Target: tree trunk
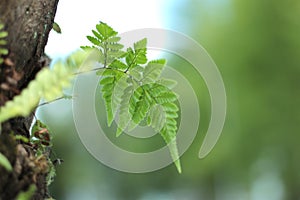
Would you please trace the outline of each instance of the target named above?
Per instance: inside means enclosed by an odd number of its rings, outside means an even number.
[[[21,92],[35,76],[40,69],[49,64],[49,59],[44,53],[44,48],[47,42],[48,36],[52,26],[57,6],[58,0],[0,0],[0,23],[3,23],[8,34],[6,39],[8,43],[6,47],[10,51],[4,62],[0,67],[0,106],[4,105],[6,101],[10,100]],[[16,140],[11,135],[22,135],[29,138],[29,128],[33,117],[23,118],[19,117],[3,123],[0,136],[0,152],[8,158],[13,167],[13,171],[9,172],[0,166],[0,200],[4,200],[15,199],[18,194],[27,190],[33,184],[37,187],[33,199],[44,199],[49,196],[46,181],[46,177],[48,172],[47,155],[36,157],[31,147]]]

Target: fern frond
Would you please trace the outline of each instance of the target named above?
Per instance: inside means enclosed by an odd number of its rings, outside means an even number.
[[[4,27],[4,25],[0,23],[0,63],[1,64],[3,63],[3,59],[2,57],[3,55],[7,55],[8,54],[8,50],[6,48],[2,47],[1,47],[2,45],[6,45],[7,43],[5,39],[6,38],[8,34],[7,32],[2,30]]]
[[[109,66],[110,68],[118,70],[126,70],[127,69],[127,65],[122,62],[123,61],[118,60],[114,60]]]
[[[160,132],[164,125],[166,120],[165,118],[165,114],[162,106],[157,104],[158,105],[154,105],[150,110],[147,119],[147,125],[152,127],[156,132]]]
[[[179,109],[175,103],[174,103],[177,99],[177,95],[166,86],[155,83],[151,85],[150,83],[151,87],[149,91],[151,96],[157,105],[161,106],[163,113],[160,112],[158,115],[157,113],[151,114],[150,112],[148,123],[150,125],[156,130],[160,130],[160,134],[168,145],[170,152],[172,158],[180,174],[181,172],[181,168],[180,164],[178,151],[176,143],[177,124],[176,119],[179,115],[177,113]],[[163,125],[158,119],[164,121]],[[156,109],[157,112],[162,111]]]
[[[113,109],[113,92],[118,82],[122,77],[125,74],[121,72],[116,70],[110,69],[106,69],[102,74],[103,78],[101,79],[100,84],[102,87],[101,92],[102,90],[102,96],[105,102],[105,104],[107,115],[107,121],[109,127],[112,123],[116,113],[115,112]]]
[[[38,104],[40,98],[45,98],[45,100],[50,101],[55,99],[63,94],[63,89],[70,86],[70,81],[72,77],[72,73],[66,68],[59,64],[51,70],[49,68],[45,68],[38,73],[36,79],[30,82],[27,88],[23,90],[21,94],[17,96],[12,100],[7,102],[4,106],[0,108],[0,122],[4,122],[6,120],[13,117],[20,116],[25,116],[29,115],[32,111]]]
[[[81,48],[85,50],[88,49],[97,49],[99,52],[99,56],[100,56],[98,61],[104,65],[104,67],[107,67],[117,59],[123,56],[124,56],[125,52],[122,51],[123,45],[119,43],[120,39],[121,38],[116,35],[119,34],[115,31],[109,26],[105,23],[101,22],[100,23],[96,25],[96,30],[92,30],[92,32],[94,36],[87,36],[87,39],[94,45],[92,46],[82,46]]]
[[[126,129],[128,125],[131,120],[131,116],[129,112],[130,102],[130,100],[135,90],[134,86],[131,83],[124,91],[124,92],[121,98],[122,100],[120,104],[119,119],[116,135],[117,136],[121,135],[122,132]]]
[[[126,70],[130,70],[139,65],[144,64],[147,62],[147,58],[146,56],[147,50],[146,45],[147,47],[147,39],[145,38],[135,43],[134,44],[134,49],[130,48],[127,49],[127,53],[125,59],[128,66],[128,69]]]
[[[14,97],[13,100],[7,102],[4,106],[0,108],[0,123],[5,121],[11,118],[19,116],[26,116],[30,114],[38,105],[40,98],[44,98],[47,101],[51,101],[63,96],[63,89],[67,88],[69,87],[74,76],[74,71],[76,71],[79,67],[85,58],[86,54],[82,52],[76,52],[70,56],[71,57],[64,62],[62,61],[55,62],[53,69],[48,68],[44,68],[37,74],[35,79],[30,82],[27,88],[23,89],[20,95]],[[76,55],[76,59],[72,56]],[[72,58],[74,58],[72,63]]]
[[[175,119],[178,117],[177,111],[179,110],[176,104],[172,103],[168,102],[170,103],[165,103],[161,104],[163,108],[166,117],[165,119],[165,123],[160,133],[163,138],[168,145],[172,159],[173,159],[176,166],[179,172],[180,174],[181,172],[181,167],[180,163],[179,156],[176,143],[177,123]]]
[[[112,107],[113,119],[115,118],[116,114],[119,109],[120,105],[121,104],[123,95],[127,87],[131,86],[130,85],[129,81],[130,81],[128,77],[124,75],[118,80],[114,88],[112,98]]]
[[[149,93],[147,85],[143,85],[135,90],[133,95],[130,100],[130,104],[129,111],[131,115],[132,122],[129,127],[129,130],[131,130],[135,128],[142,120],[144,120],[152,104],[153,99],[152,98]]]
[[[116,135],[119,136],[125,129],[132,130],[139,124],[146,120],[148,126],[152,126],[155,131],[159,132],[169,147],[171,155],[179,172],[181,171],[176,141],[177,124],[176,119],[179,115],[177,113],[179,109],[175,103],[178,97],[171,89],[176,85],[175,81],[167,79],[159,79],[163,69],[166,63],[165,59],[154,60],[147,63],[147,39],[145,38],[137,42],[131,47],[127,48],[126,54],[122,51],[123,45],[119,43],[121,38],[117,36],[117,32],[104,23],[100,22],[93,31],[93,36],[87,36],[87,39],[91,42],[93,46],[81,47],[84,49],[97,49],[100,57],[97,61],[104,65],[104,69],[97,71],[97,75],[102,76],[100,83],[102,87],[102,96],[104,100],[107,114],[107,122],[110,127],[118,112],[119,114]],[[125,63],[121,58],[125,58]]]

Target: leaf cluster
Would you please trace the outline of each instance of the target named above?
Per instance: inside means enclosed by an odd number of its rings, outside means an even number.
[[[101,59],[98,60],[104,67],[96,73],[103,77],[100,81],[102,96],[104,100],[106,109],[108,126],[111,126],[112,122],[116,119],[118,126],[116,133],[117,136],[121,135],[125,130],[131,131],[139,125],[142,121],[147,121],[147,125],[153,127],[155,131],[159,132],[169,147],[172,157],[179,172],[181,171],[178,152],[176,144],[176,140],[177,124],[176,119],[178,116],[177,96],[171,89],[176,85],[176,81],[160,78],[161,74],[166,63],[166,59],[161,59],[148,61],[147,56],[147,39],[145,38],[134,43],[133,47],[129,47],[126,51],[123,51],[123,45],[119,43],[121,38],[117,36],[117,32],[101,21],[93,32],[94,36],[87,36],[87,38],[94,46],[82,47],[84,49],[95,49],[99,52]]]
[[[87,55],[84,51],[78,51],[69,56],[69,58],[64,61],[61,60],[55,63],[51,70],[47,67],[42,69],[36,76],[36,78],[29,83],[28,87],[22,90],[21,94],[14,97],[13,100],[7,102],[4,106],[0,108],[0,123],[1,123],[11,118],[19,116],[27,116],[37,107],[40,100],[42,98],[47,101],[52,101],[60,97],[64,97],[63,90],[70,87],[72,79],[74,78],[74,74],[78,69],[78,68],[85,59]]]

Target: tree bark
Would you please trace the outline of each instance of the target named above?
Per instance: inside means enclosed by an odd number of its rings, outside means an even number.
[[[35,76],[40,69],[49,64],[49,59],[44,53],[44,49],[53,23],[58,1],[59,0],[0,0],[0,22],[5,25],[5,31],[9,32],[6,39],[8,43],[6,47],[10,53],[5,57],[5,61],[0,67],[0,106],[4,105],[6,101],[10,100],[21,92]],[[0,152],[8,158],[13,167],[13,171],[9,172],[0,166],[0,200],[4,200],[15,199],[20,192],[25,191],[33,184],[37,187],[33,199],[44,199],[49,197],[46,181],[46,177],[48,172],[47,155],[37,158],[31,148],[27,145],[15,140],[12,135],[22,135],[29,138],[29,128],[33,117],[27,117],[25,118],[19,117],[3,123],[0,136]]]

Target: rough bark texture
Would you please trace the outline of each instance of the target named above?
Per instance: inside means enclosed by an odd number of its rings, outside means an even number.
[[[47,42],[48,35],[52,27],[58,0],[0,0],[0,22],[5,25],[5,29],[9,34],[6,39],[8,43],[7,48],[10,54],[5,58],[5,62],[0,66],[0,106],[4,105],[6,101],[10,100],[21,92],[35,76],[40,69],[48,64],[49,60],[44,54],[44,48]],[[0,152],[4,154],[9,160],[13,167],[13,172],[7,172],[4,168],[0,166],[0,200],[5,200],[14,199],[17,194],[28,189],[30,185],[35,184],[37,189],[33,199],[44,199],[49,196],[46,183],[46,177],[48,169],[47,162],[47,156],[35,157],[34,150],[26,144],[22,144],[14,139],[10,134],[21,135],[29,138],[29,126],[33,117],[21,118],[19,117],[3,123],[0,138]]]

